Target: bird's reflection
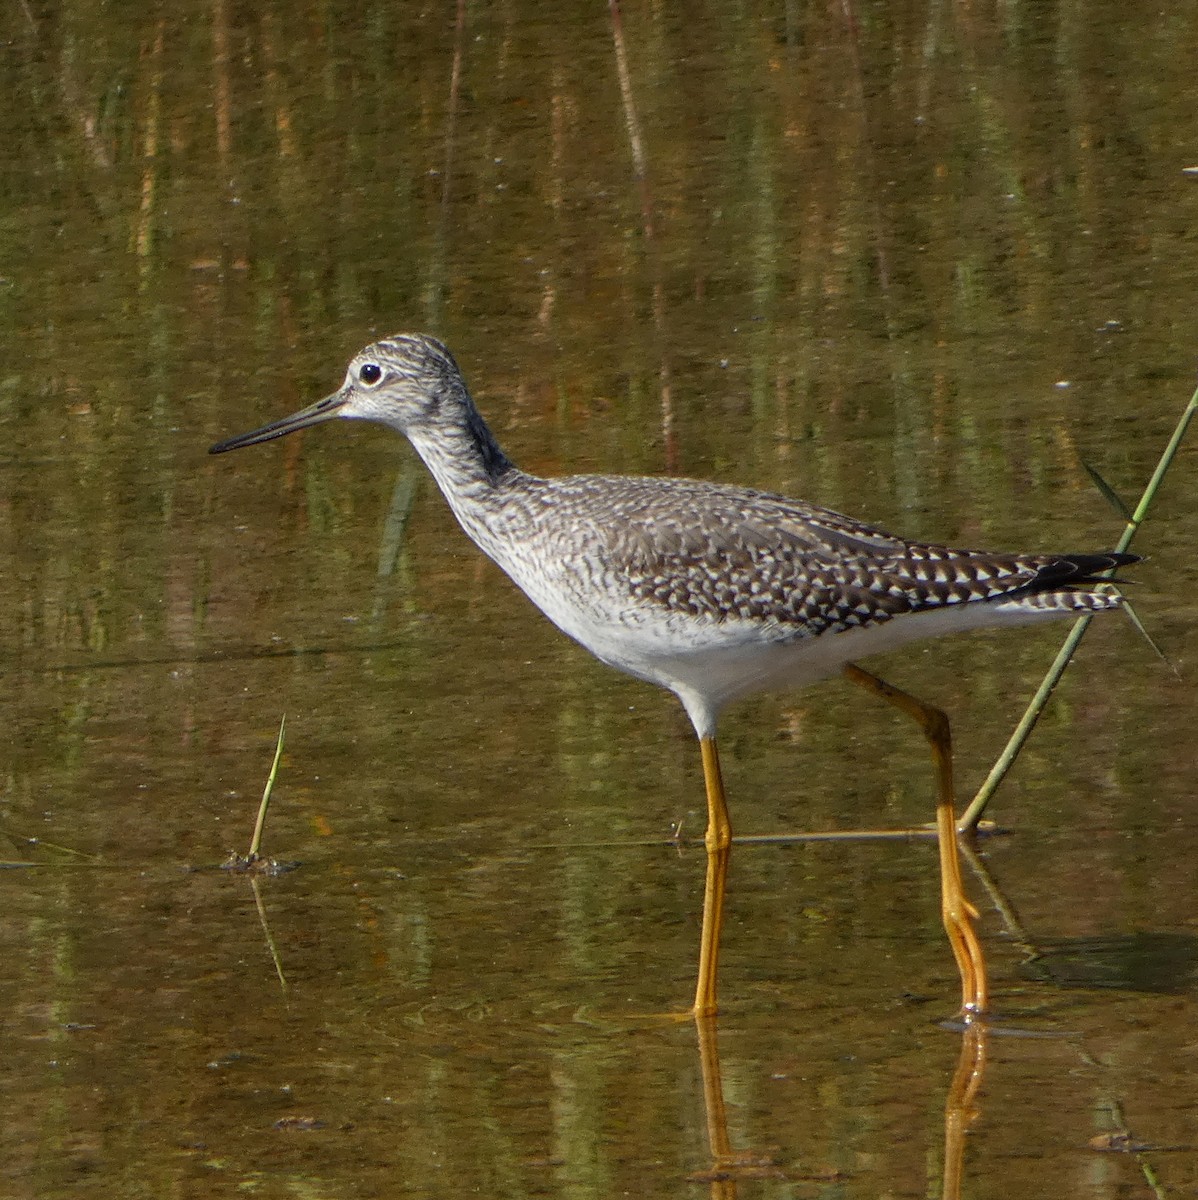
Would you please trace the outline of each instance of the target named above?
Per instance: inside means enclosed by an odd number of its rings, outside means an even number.
[[[964,1172],[964,1151],[966,1134],[980,1114],[976,1099],[982,1083],[986,1060],[986,1046],[987,1032],[985,1025],[980,1022],[966,1025],[961,1035],[961,1044],[957,1067],[948,1091],[945,1104],[945,1135],[942,1197],[946,1200],[959,1200]]]
[[[748,1149],[734,1149],[729,1132],[718,1044],[718,1018],[697,1017],[695,1021],[703,1087],[710,1168],[689,1177],[695,1182],[708,1182],[712,1200],[736,1200],[739,1181],[767,1178],[795,1179],[794,1173],[781,1167],[770,1155]],[[986,1063],[987,1029],[980,1021],[963,1026],[957,1065],[946,1096],[944,1114],[944,1154],[941,1200],[960,1200],[964,1175],[964,1155],[967,1133],[981,1113],[977,1103]],[[834,1177],[825,1173],[820,1175],[820,1182],[834,1182]]]
[[[733,1172],[733,1154],[727,1126],[727,1117],[718,1047],[718,1020],[714,1018],[696,1017],[696,1028],[703,1083],[705,1111],[709,1150],[712,1162],[710,1176],[711,1194],[714,1200],[732,1200],[736,1195],[737,1180]]]

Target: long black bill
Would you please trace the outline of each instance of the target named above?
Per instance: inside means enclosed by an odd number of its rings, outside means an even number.
[[[275,439],[296,431],[337,417],[347,398],[343,391],[339,391],[296,413],[249,432],[235,436],[211,446],[209,454],[217,454]]]

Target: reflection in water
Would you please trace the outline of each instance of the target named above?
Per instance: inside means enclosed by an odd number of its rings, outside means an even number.
[[[1020,915],[1014,901],[1009,897],[969,838],[961,842],[965,858],[1002,920],[1007,937],[1023,953],[1018,971],[1026,978],[1068,988],[1101,988],[1169,994],[1191,994],[1198,985],[1198,938],[1191,934],[1161,930],[1141,930],[1123,934],[1102,933],[1083,937],[1065,937],[1031,933]]]
[[[663,450],[663,466],[672,473],[677,471],[679,450],[675,426],[670,364],[671,340],[666,320],[665,274],[656,229],[653,193],[644,139],[633,90],[619,0],[609,0],[609,13],[623,115],[632,159],[633,175],[640,202],[641,230],[647,247],[652,286],[652,316],[658,356],[660,427]]]
[[[457,126],[459,115],[463,53],[463,43],[466,33],[466,0],[456,0],[453,45],[449,78],[449,93],[446,108],[443,148],[441,189],[431,253],[433,258],[424,300],[426,313],[430,322],[438,326],[443,319],[444,295],[448,274],[447,265],[450,226],[452,215],[451,197],[454,177],[453,173]]]
[[[728,1118],[718,1046],[718,1018],[697,1016],[695,1021],[703,1084],[703,1096],[711,1169],[691,1176],[695,1182],[710,1182],[712,1200],[735,1200],[739,1181],[774,1178],[791,1180],[808,1177],[780,1168],[772,1156],[734,1149],[728,1130]],[[966,1140],[969,1130],[981,1115],[976,1103],[985,1072],[988,1031],[983,1020],[968,1023],[962,1030],[958,1061],[944,1101],[944,1153],[939,1200],[961,1200]],[[830,1184],[834,1180],[825,1173],[819,1180]]]
[[[966,1026],[962,1033],[959,1059],[945,1100],[945,1128],[942,1200],[960,1200],[964,1171],[964,1154],[966,1137],[970,1127],[981,1114],[974,1104],[983,1080],[985,1067],[987,1031],[984,1022],[979,1021]]]
[[[1021,974],[1028,978],[1062,987],[1115,989],[1183,995],[1193,993],[1198,985],[1198,938],[1191,934],[1158,930],[1145,930],[1121,935],[1104,935],[1070,938],[1040,938],[1028,947],[1029,953],[1021,967]]]
[[[695,1019],[701,1070],[708,1144],[711,1157],[710,1180],[713,1200],[728,1200],[736,1195],[736,1182],[731,1173],[733,1162],[732,1148],[727,1126],[727,1113],[718,1047],[718,1022],[716,1017],[698,1015]]]
[[[282,990],[286,992],[289,988],[278,949],[272,934],[268,917],[258,878],[252,875],[249,880],[253,894],[256,909],[268,951]]]
[[[1113,523],[1079,463],[1088,459],[1125,495],[1148,474],[1192,377],[1198,188],[1176,171],[1193,139],[1194,6],[951,4],[668,4],[621,0],[619,12],[593,3],[381,3],[146,6],[64,1],[7,5],[0,325],[9,353],[0,376],[0,613],[3,827],[37,868],[0,872],[5,1194],[90,1200],[130,1194],[394,1195],[402,1179],[429,1195],[677,1200],[684,1174],[709,1160],[693,1043],[622,1039],[571,1022],[574,1011],[628,1012],[677,1001],[697,931],[697,862],[604,847],[700,824],[695,756],[668,705],[590,667],[469,551],[418,470],[379,437],[310,439],[262,474],[215,472],[203,459],[204,434],[309,395],[331,358],[395,326],[430,326],[481,368],[503,437],[547,475],[604,469],[746,480],[932,537],[992,545],[1106,541]],[[936,1193],[949,1040],[920,1032],[943,993],[945,963],[926,845],[738,847],[725,967],[738,981],[722,1047],[734,1146],[778,1145],[777,1161],[826,1164],[833,1188],[758,1181],[741,1193],[865,1200]],[[1047,943],[1193,932],[1193,695],[1099,629],[1004,796],[1003,820],[1037,835],[985,843],[987,861]],[[976,1197],[1153,1194],[1128,1148],[1154,1144],[1162,1194],[1197,1190],[1195,1000],[1184,944],[1090,979],[1160,982],[1158,992],[1019,984],[1019,965],[988,911],[981,920],[999,993],[1086,1035],[1087,1062],[1062,1040],[991,1039],[985,1122],[967,1160]],[[929,804],[924,747],[836,685],[791,701],[755,703],[728,721],[723,749],[751,830],[905,825]],[[1038,679],[1055,637],[960,642],[896,664],[897,682],[953,712],[963,785],[975,783],[1024,705],[1012,681]],[[280,706],[296,716],[278,815],[279,847],[308,865],[260,886],[289,988],[283,995],[248,891],[184,864],[216,862],[247,818]],[[1146,539],[1142,578],[1165,649],[1183,663],[1195,657],[1192,463],[1181,460]],[[628,134],[633,111],[653,206],[647,213]],[[277,1130],[286,1113],[319,1116],[323,1130]]]
[[[777,1166],[771,1156],[733,1149],[728,1129],[727,1109],[718,1048],[718,1021],[717,1017],[696,1015],[695,1022],[702,1080],[706,1130],[711,1163],[709,1170],[693,1174],[690,1178],[697,1182],[709,1181],[712,1200],[733,1200],[737,1195],[737,1185],[740,1180],[790,1177]]]

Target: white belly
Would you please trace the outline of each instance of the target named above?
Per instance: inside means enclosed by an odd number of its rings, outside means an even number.
[[[1076,614],[1073,610],[1027,609],[1018,600],[974,601],[898,616],[879,624],[815,636],[797,637],[785,627],[728,618],[694,617],[651,606],[580,605],[571,601],[569,593],[545,584],[545,575],[509,572],[530,598],[559,628],[608,665],[674,692],[684,705],[700,736],[713,735],[719,712],[732,700],[755,693],[799,689],[839,673],[845,664],[922,639],[989,626],[1021,624]]]

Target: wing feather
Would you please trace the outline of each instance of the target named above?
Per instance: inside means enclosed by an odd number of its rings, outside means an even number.
[[[769,493],[690,480],[577,477],[569,482],[587,489],[586,535],[602,559],[605,573],[625,588],[633,602],[723,621],[741,619],[773,625],[783,637],[805,636],[884,621],[898,615],[946,605],[994,600],[1029,591],[1063,590],[1092,581],[1094,573],[1134,560],[1134,556],[998,554],[907,540],[831,510]]]

